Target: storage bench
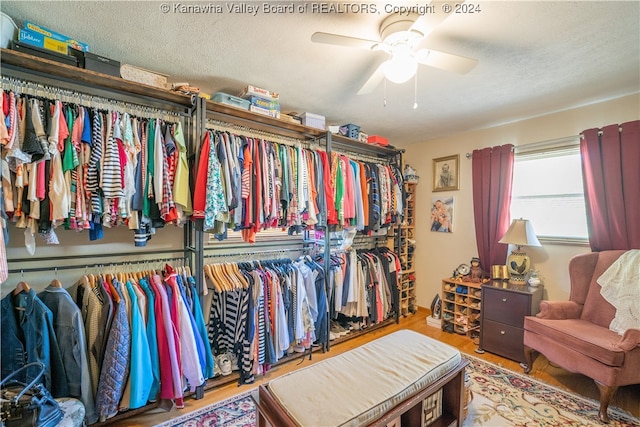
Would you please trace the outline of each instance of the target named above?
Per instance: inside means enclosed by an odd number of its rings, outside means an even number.
[[[468,362],[462,358],[460,352],[453,347],[410,330],[400,330],[344,353],[279,377],[260,387],[256,399],[258,411],[258,423],[260,427],[272,426],[276,427],[295,426],[315,427],[330,426],[378,426],[397,425],[398,418],[401,426],[425,426],[425,411],[428,417],[434,408],[427,408],[433,400],[427,398],[442,390],[441,405],[441,415],[434,425],[453,426],[462,424],[464,380],[464,369]]]

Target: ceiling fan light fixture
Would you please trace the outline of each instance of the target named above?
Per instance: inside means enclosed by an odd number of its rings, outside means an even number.
[[[383,64],[383,72],[387,80],[399,84],[404,83],[411,79],[416,74],[418,65],[417,61],[411,55],[394,55]]]

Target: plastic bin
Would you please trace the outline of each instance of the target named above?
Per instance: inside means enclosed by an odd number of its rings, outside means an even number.
[[[303,125],[323,130],[325,130],[325,117],[321,115],[316,114],[307,112],[303,112],[300,116]]]
[[[214,96],[212,100],[216,102],[222,103],[228,105],[241,109],[248,110],[251,102],[248,100],[224,93],[225,92],[217,92]]]
[[[388,144],[388,139],[382,136],[376,135],[372,135],[368,137],[368,143],[383,146],[387,146]]]
[[[360,126],[353,124],[346,124],[340,127],[340,134],[347,137],[354,139],[358,139],[359,138]]]

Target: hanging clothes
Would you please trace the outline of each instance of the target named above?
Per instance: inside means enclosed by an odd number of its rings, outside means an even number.
[[[2,183],[4,206],[0,215],[12,214],[15,218],[16,227],[39,231],[48,244],[58,243],[53,230],[61,225],[66,229],[78,231],[89,230],[89,241],[103,238],[103,229],[125,225],[134,231],[134,241],[137,246],[144,246],[156,228],[171,224],[181,225],[192,209],[185,141],[181,123],[170,123],[157,119],[142,119],[115,110],[109,111],[88,110],[85,106],[53,100],[43,100],[27,96],[16,96],[13,92],[3,91],[3,100],[8,106],[0,136],[7,150],[6,160],[3,164]],[[18,198],[14,204],[14,193]]]

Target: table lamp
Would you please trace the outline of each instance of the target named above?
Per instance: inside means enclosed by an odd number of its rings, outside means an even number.
[[[522,246],[541,246],[539,241],[529,220],[520,218],[513,221],[505,234],[499,241],[499,243],[511,244],[516,246],[507,258],[507,265],[510,275],[509,283],[522,286],[526,285],[526,277],[530,269],[530,258],[522,248]]]

